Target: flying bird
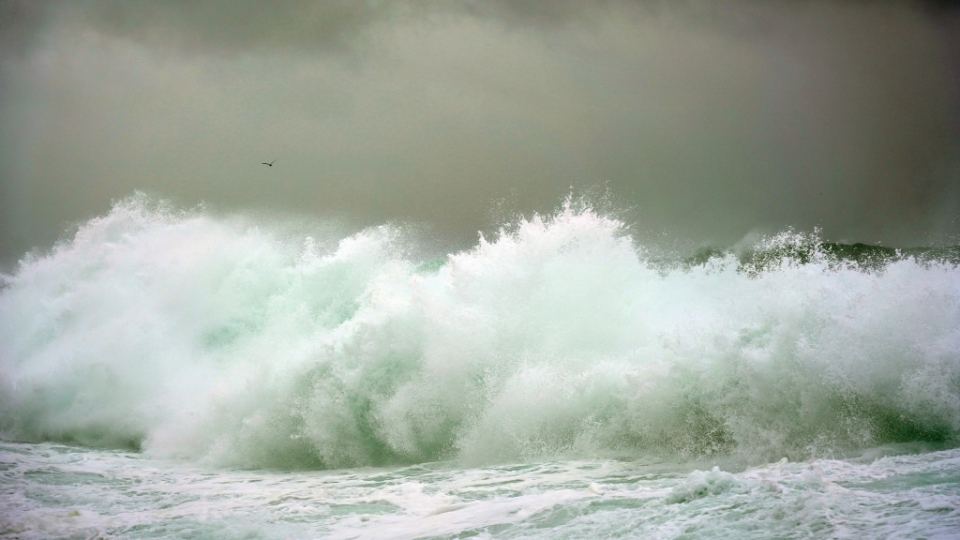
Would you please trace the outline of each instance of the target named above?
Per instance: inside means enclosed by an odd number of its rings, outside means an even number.
[[[276,159],[268,163],[267,162],[263,162],[261,163],[269,166],[272,167],[273,163],[275,163]]]

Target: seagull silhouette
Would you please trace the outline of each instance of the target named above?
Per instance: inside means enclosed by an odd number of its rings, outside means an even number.
[[[276,159],[268,163],[267,162],[263,162],[261,163],[269,166],[272,167],[273,163],[275,163]]]

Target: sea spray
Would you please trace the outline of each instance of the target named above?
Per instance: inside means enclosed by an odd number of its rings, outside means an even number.
[[[289,235],[264,222],[219,217],[204,211],[178,212],[138,196],[118,203],[108,214],[90,221],[48,253],[24,259],[0,291],[0,430],[5,440],[76,442],[96,446],[137,448],[151,454],[250,467],[331,468],[458,459],[474,464],[547,457],[649,454],[685,458],[732,456],[751,462],[822,456],[893,442],[955,443],[960,435],[960,270],[950,262],[905,256],[868,268],[839,262],[815,234],[786,232],[755,244],[752,259],[718,251],[695,264],[656,265],[618,221],[570,201],[551,215],[520,219],[474,247],[437,260],[418,260],[402,227],[385,225],[343,236]]]

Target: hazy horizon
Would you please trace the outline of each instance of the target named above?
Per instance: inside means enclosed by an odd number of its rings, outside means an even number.
[[[696,244],[729,245],[752,233],[820,227],[826,239],[905,246],[960,242],[960,12],[952,2],[743,1],[610,1],[540,3],[521,0],[357,2],[147,1],[132,4],[114,0],[79,2],[5,0],[0,8],[0,265],[8,266],[30,249],[46,249],[70,226],[109,211],[112,202],[142,191],[189,208],[203,202],[215,212],[333,218],[357,227],[396,221],[419,223],[450,245],[471,246],[480,230],[495,228],[502,214],[550,211],[569,194],[594,194],[622,213],[637,234]]]

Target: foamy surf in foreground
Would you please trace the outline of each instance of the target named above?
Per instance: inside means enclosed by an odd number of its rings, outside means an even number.
[[[174,210],[136,196],[80,227],[76,235],[45,254],[28,257],[5,280],[0,296],[0,429],[4,445],[6,534],[27,535],[54,515],[102,534],[144,535],[166,525],[194,536],[281,537],[419,536],[580,537],[587,526],[600,526],[608,536],[671,537],[768,537],[776,521],[787,536],[856,536],[877,511],[876,527],[917,527],[945,538],[943,523],[957,523],[957,443],[960,436],[960,270],[954,262],[903,255],[865,266],[840,258],[814,235],[786,232],[749,246],[747,257],[724,253],[669,265],[648,255],[619,221],[569,202],[552,215],[519,220],[471,249],[426,261],[402,227],[382,226],[342,237],[328,231],[297,235],[256,221]],[[885,478],[852,499],[850,494],[880,461],[830,461],[888,444],[909,444],[919,455],[895,457]],[[253,481],[286,485],[276,504],[241,488],[225,507],[190,492],[193,485],[211,495]],[[132,479],[117,471],[90,476],[83,467],[115,460],[169,480]],[[517,489],[486,488],[480,478],[510,478],[511,466],[521,471]],[[323,474],[307,470],[371,467],[408,468]],[[382,508],[339,506],[349,499],[384,502]],[[131,503],[133,485],[162,492]],[[354,496],[323,483],[359,482]],[[413,517],[450,527],[429,530],[411,525]],[[771,478],[745,468],[782,460],[790,462],[767,467]],[[298,473],[226,472],[235,468],[302,471]],[[671,473],[645,468],[651,462],[671,463]],[[914,478],[912,460],[930,465]],[[902,507],[915,494],[926,502]],[[378,474],[398,478],[381,486]],[[98,507],[100,496],[118,506]]]
[[[99,451],[60,446],[0,443],[3,511],[0,515],[0,533],[9,538],[253,538],[402,539],[425,538],[745,538],[907,538],[952,539],[960,528],[960,450],[863,458],[856,460],[816,460],[800,463],[781,462],[732,474],[718,469],[683,471],[673,467],[633,461],[589,460],[550,461],[463,469],[439,462],[394,469],[366,469],[295,473],[212,470],[115,451]]]

